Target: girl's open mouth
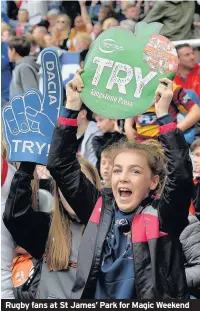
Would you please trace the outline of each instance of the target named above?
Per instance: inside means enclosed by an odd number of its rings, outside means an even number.
[[[119,187],[118,192],[121,198],[122,197],[130,197],[132,193],[132,191],[130,189],[126,188],[120,188]]]

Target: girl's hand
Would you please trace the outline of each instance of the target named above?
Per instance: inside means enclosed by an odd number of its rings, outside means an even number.
[[[65,107],[69,109],[79,111],[81,107],[82,103],[80,96],[80,94],[84,86],[82,79],[80,75],[82,74],[84,70],[80,68],[72,80],[67,84],[66,91],[66,95],[67,99]]]
[[[156,111],[157,118],[159,118],[167,114],[168,114],[169,107],[172,99],[173,97],[173,81],[170,80],[166,78],[162,78],[164,79],[160,79],[160,83],[161,82],[158,87],[155,93],[155,113]],[[165,83],[166,85],[166,86],[162,84],[161,83]]]

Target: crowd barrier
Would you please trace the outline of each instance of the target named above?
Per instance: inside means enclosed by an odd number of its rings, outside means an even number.
[[[200,39],[193,39],[189,40],[185,40],[173,41],[173,43],[175,46],[179,45],[184,44],[186,43],[195,48],[196,47],[200,47]]]

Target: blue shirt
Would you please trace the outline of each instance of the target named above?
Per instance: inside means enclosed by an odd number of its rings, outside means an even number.
[[[98,277],[95,295],[95,299],[130,299],[136,297],[135,292],[135,283],[134,268],[133,255],[131,233],[131,225],[133,217],[133,213],[123,213],[118,209],[115,211],[113,223],[104,243],[101,269]]]

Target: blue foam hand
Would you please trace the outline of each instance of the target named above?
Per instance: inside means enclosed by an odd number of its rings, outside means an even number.
[[[4,124],[4,132],[7,144],[8,144],[8,153],[9,161],[13,161],[20,162],[25,161],[34,162],[46,165],[54,127],[59,116],[60,108],[63,103],[63,86],[61,72],[58,55],[56,50],[49,48],[42,50],[41,60],[43,75],[43,96],[40,91],[35,89],[29,89],[23,94],[15,95],[11,100],[9,105],[5,106],[2,113]]]

